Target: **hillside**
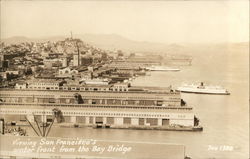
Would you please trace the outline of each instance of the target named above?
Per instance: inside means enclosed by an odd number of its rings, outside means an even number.
[[[79,38],[85,42],[96,47],[106,50],[110,50],[112,51],[117,50],[121,50],[125,52],[132,53],[130,52],[137,53],[159,54],[163,55],[168,54],[193,56],[197,57],[201,56],[208,60],[210,56],[221,56],[223,57],[228,50],[247,50],[249,46],[248,42],[242,43],[221,43],[215,44],[209,43],[205,44],[205,43],[201,44],[181,43],[176,43],[168,44],[148,42],[136,41],[131,40],[115,34],[85,34],[83,35],[75,35],[74,38]],[[18,37],[14,37],[6,39],[2,39],[2,42],[9,43],[32,42],[45,42],[49,41],[54,42],[63,40],[67,37],[61,36],[46,37],[38,38],[29,38],[20,36]],[[245,51],[239,51],[240,53]]]

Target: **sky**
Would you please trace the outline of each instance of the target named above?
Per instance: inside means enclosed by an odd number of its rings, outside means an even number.
[[[56,36],[60,35],[65,36],[70,36],[70,30],[75,34],[117,34],[132,40],[167,43],[180,42],[189,42],[193,43],[208,42],[249,42],[249,0],[219,1],[210,1],[206,0],[202,1],[194,0],[196,1],[163,1],[141,0],[137,1],[109,0],[103,1],[99,0],[91,1],[86,0],[82,1],[57,0],[51,1],[42,0],[30,1],[12,1],[3,0],[1,3],[1,38],[6,38],[14,36],[39,37]]]

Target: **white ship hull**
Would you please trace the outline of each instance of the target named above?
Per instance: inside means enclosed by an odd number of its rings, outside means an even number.
[[[214,94],[223,95],[227,95],[231,94],[226,90],[224,89],[208,88],[200,88],[184,87],[179,87],[175,90],[188,93],[192,93],[207,94]]]

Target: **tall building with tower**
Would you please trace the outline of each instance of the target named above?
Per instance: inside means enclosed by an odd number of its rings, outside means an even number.
[[[0,68],[4,67],[3,66],[4,60],[4,55],[0,55]]]
[[[77,50],[77,52],[73,54],[73,66],[80,66],[80,52],[78,44],[78,43],[76,40],[75,46]]]
[[[67,57],[65,56],[63,56],[62,59],[62,67],[67,67],[68,65],[67,61]]]
[[[79,62],[79,53],[75,53],[74,55],[73,53],[73,66],[79,66],[80,65]]]

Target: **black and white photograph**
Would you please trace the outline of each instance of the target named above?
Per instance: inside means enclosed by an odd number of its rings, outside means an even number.
[[[48,159],[52,158],[73,159],[232,159],[249,159],[249,49],[249,0],[94,0],[0,0],[0,159]]]

